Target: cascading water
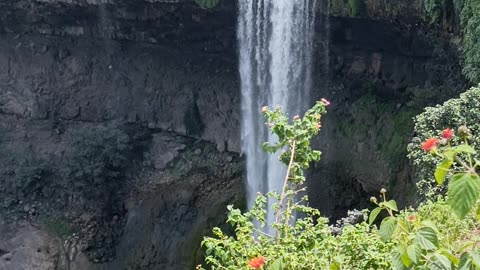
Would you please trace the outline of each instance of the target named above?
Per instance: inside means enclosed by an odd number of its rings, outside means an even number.
[[[247,158],[247,195],[250,208],[258,192],[280,190],[286,170],[285,166],[278,161],[278,156],[268,155],[262,151],[261,146],[264,141],[274,141],[275,139],[268,131],[260,108],[265,105],[274,106],[280,105],[291,116],[305,111],[310,105],[309,98],[311,83],[312,50],[315,16],[316,0],[240,0],[239,5],[240,10],[239,14],[238,35],[240,51],[240,70],[242,93],[242,149]],[[273,213],[268,213],[268,220],[271,225],[273,219]]]

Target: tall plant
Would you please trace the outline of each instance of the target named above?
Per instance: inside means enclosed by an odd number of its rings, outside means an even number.
[[[278,160],[288,167],[284,179],[277,179],[284,182],[281,192],[270,192],[266,196],[259,194],[252,209],[244,213],[230,205],[227,222],[233,227],[234,235],[230,235],[217,228],[213,228],[214,237],[206,237],[202,243],[206,253],[205,262],[208,269],[227,269],[231,270],[250,269],[278,270],[285,269],[349,269],[388,269],[390,265],[385,255],[388,244],[383,243],[376,234],[370,234],[370,227],[365,223],[343,229],[343,234],[337,238],[332,234],[326,218],[320,217],[319,211],[306,205],[308,197],[304,196],[297,200],[299,194],[306,190],[301,186],[305,181],[304,171],[311,163],[320,160],[320,151],[312,149],[310,142],[320,131],[322,115],[326,113],[326,107],[331,104],[325,99],[321,99],[303,117],[295,116],[291,119],[277,107],[273,109],[263,106],[262,111],[266,118],[269,128],[278,138],[278,143],[264,143],[263,149],[270,153],[282,151]],[[274,224],[266,224],[266,207],[268,198],[272,198],[279,202],[272,206],[275,216]],[[275,233],[269,234],[265,232],[264,226],[273,226]],[[354,260],[355,256],[365,260]],[[204,269],[202,265],[196,269]],[[368,245],[369,249],[361,248]],[[260,228],[254,225],[260,223]]]

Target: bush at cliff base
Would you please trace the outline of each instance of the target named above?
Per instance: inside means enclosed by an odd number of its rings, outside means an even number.
[[[434,107],[427,107],[424,112],[414,118],[415,126],[415,136],[412,141],[408,146],[408,156],[416,169],[416,178],[421,181],[417,181],[421,192],[430,194],[442,192],[441,188],[437,188],[433,177],[435,168],[440,161],[431,155],[425,155],[420,146],[421,142],[428,138],[434,137],[447,127],[455,127],[466,126],[471,130],[472,136],[470,140],[471,145],[476,149],[480,149],[480,87],[474,87],[462,94],[457,98],[446,101],[443,105],[438,105]],[[454,140],[461,140],[457,136]]]

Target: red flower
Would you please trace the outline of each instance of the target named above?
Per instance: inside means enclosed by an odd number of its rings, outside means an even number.
[[[442,133],[441,137],[444,139],[448,140],[452,139],[452,138],[454,135],[454,131],[452,129],[448,128],[447,128],[443,130]]]
[[[331,104],[327,99],[323,98],[321,100],[319,100],[325,104],[325,106],[329,106]]]
[[[411,215],[406,218],[406,219],[411,222],[415,221],[417,218],[417,216],[415,215]]]
[[[263,257],[256,257],[254,258],[253,258],[249,261],[248,266],[253,268],[255,269],[259,269],[263,266],[265,262],[265,258]]]
[[[421,144],[421,148],[426,152],[429,152],[436,148],[437,144],[441,141],[437,138],[431,138],[429,139],[428,139],[424,142]]]

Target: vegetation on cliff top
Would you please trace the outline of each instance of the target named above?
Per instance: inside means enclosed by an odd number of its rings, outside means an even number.
[[[480,1],[476,0],[453,0],[453,6],[451,1],[441,0],[425,0],[424,4],[427,17],[431,22],[437,22],[443,18],[446,17],[448,12],[460,17],[461,27],[463,34],[464,65],[463,70],[464,75],[473,83],[480,83]]]
[[[199,6],[204,9],[208,9],[216,7],[219,4],[220,0],[195,0],[195,3]]]

